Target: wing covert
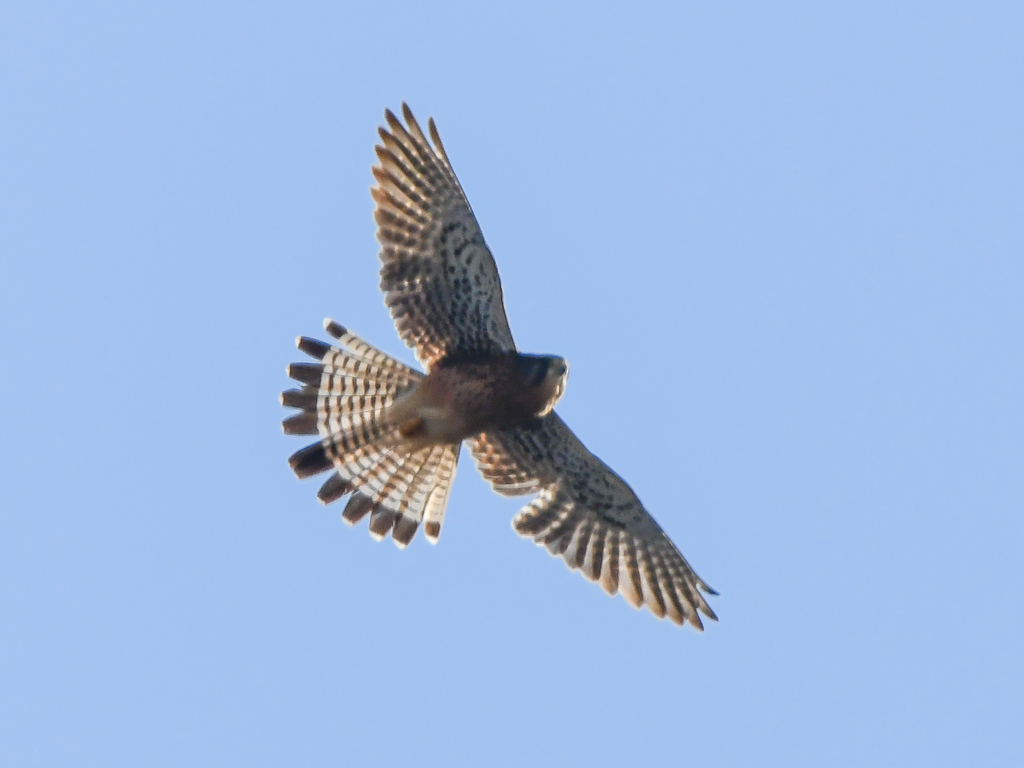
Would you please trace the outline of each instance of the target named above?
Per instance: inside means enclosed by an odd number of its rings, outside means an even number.
[[[370,191],[376,203],[377,238],[381,244],[381,288],[400,337],[414,350],[418,359],[428,369],[447,356],[486,354],[516,350],[505,314],[498,272],[474,214],[450,164],[432,118],[428,124],[432,147],[406,104],[402,106],[405,125],[389,110],[385,113],[388,128],[379,128],[381,143],[375,148],[380,164],[372,169],[378,184]]]
[[[713,620],[718,620],[702,593],[717,594],[696,573],[623,479],[589,451],[554,412],[523,426],[481,434],[472,440],[472,452],[481,472],[496,491],[505,495],[540,493],[516,515],[512,523],[517,532],[543,546],[592,581],[598,582],[611,596],[619,592],[635,607],[646,605],[659,619],[667,616],[678,625],[687,622],[699,630],[703,628],[699,613]]]

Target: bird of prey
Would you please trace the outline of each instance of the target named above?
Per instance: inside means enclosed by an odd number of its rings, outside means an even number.
[[[381,259],[380,287],[401,339],[411,347],[426,372],[417,371],[383,353],[330,319],[324,328],[336,341],[334,345],[303,336],[296,346],[318,362],[290,364],[287,374],[303,386],[283,392],[280,402],[299,411],[282,422],[285,434],[318,435],[318,441],[291,456],[288,463],[300,478],[332,471],[317,495],[326,504],[350,496],[341,516],[351,525],[369,515],[369,533],[379,540],[389,534],[400,548],[409,543],[422,523],[427,541],[438,541],[462,443],[466,440],[480,472],[500,495],[536,495],[513,519],[514,530],[544,547],[612,595],[620,592],[633,607],[645,605],[654,615],[703,630],[700,614],[717,621],[703,594],[718,594],[700,579],[625,481],[586,448],[553,409],[565,389],[569,366],[562,357],[519,353],[507,322],[497,267],[431,118],[428,123],[429,140],[404,103],[404,123],[388,109],[376,149],[379,164],[372,169],[377,184],[372,189]]]

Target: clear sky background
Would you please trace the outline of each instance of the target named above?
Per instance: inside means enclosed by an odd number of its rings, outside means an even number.
[[[1021,766],[1024,761],[1024,10],[1020,3],[631,3],[629,10],[596,3],[392,3],[90,3],[5,3],[0,13],[0,455],[0,764],[12,766],[363,765]],[[376,125],[405,99],[423,120],[433,114],[501,270],[511,326],[522,349],[565,355],[573,369],[560,412],[590,448],[624,476],[719,596],[711,601],[721,620],[700,634],[630,609],[511,531],[509,521],[522,502],[491,493],[465,452],[439,545],[418,538],[405,552],[345,526],[285,464],[303,441],[281,435],[279,397],[298,333],[323,337],[321,318],[330,315],[407,362],[379,292],[370,188]]]

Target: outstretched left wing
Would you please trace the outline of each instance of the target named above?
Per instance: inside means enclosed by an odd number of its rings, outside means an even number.
[[[702,593],[717,595],[696,573],[623,479],[589,451],[554,412],[521,426],[485,433],[472,439],[472,453],[483,476],[497,492],[507,495],[539,493],[513,520],[515,530],[563,558],[570,568],[580,570],[589,580],[598,582],[611,596],[619,592],[635,607],[646,605],[659,619],[668,616],[675,624],[689,623],[700,631],[703,627],[699,613],[713,620],[718,620]]]

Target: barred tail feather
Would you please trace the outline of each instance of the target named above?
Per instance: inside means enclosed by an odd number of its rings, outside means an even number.
[[[438,465],[436,473],[437,482],[430,490],[425,503],[424,515],[425,523],[425,537],[432,543],[436,543],[439,536],[452,483],[455,475],[459,454],[459,446],[449,446],[449,449],[444,452]]]
[[[433,543],[437,541],[461,445],[429,446],[409,455],[402,452],[398,427],[388,421],[386,411],[396,398],[419,382],[424,376],[385,354],[333,321],[327,320],[324,328],[341,343],[337,347],[302,336],[296,346],[320,362],[291,364],[287,374],[304,386],[286,391],[281,396],[282,404],[299,410],[282,422],[286,434],[319,435],[321,440],[295,453],[288,461],[300,479],[335,469],[316,495],[325,504],[351,495],[341,517],[351,525],[369,515],[371,536],[380,540],[390,533],[399,548],[408,544],[425,518],[427,539]]]

